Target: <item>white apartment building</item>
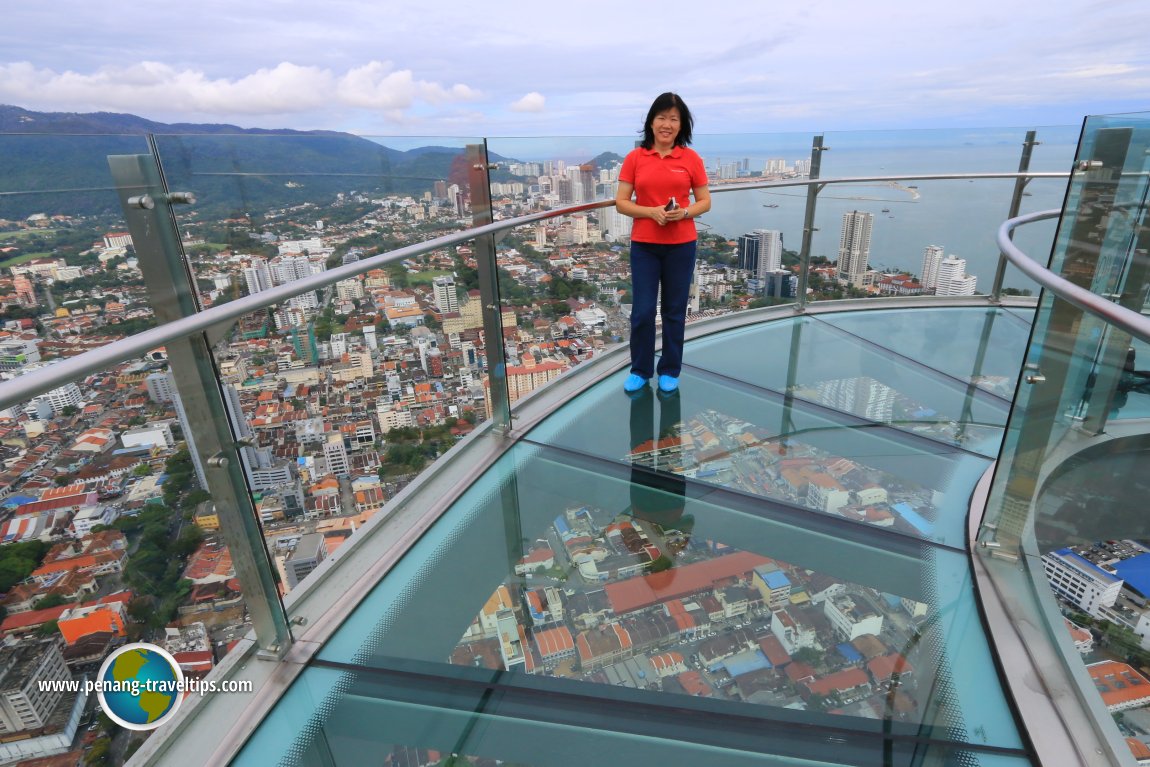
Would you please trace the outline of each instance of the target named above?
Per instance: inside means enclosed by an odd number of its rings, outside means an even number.
[[[26,641],[0,650],[0,734],[4,734],[44,727],[48,724],[49,716],[63,695],[63,691],[40,688],[40,683],[46,680],[67,680],[71,677],[56,639],[45,639],[38,641]]]
[[[819,649],[816,633],[813,629],[796,622],[786,609],[773,611],[770,627],[772,634],[780,641],[787,653],[792,655],[799,649],[806,647]]]
[[[1042,560],[1045,573],[1052,587],[1059,596],[1093,617],[1101,617],[1100,609],[1112,607],[1120,594],[1124,581],[1113,572],[1091,562],[1068,547],[1043,555]]]
[[[937,286],[939,266],[944,257],[944,250],[942,246],[936,245],[929,245],[924,249],[923,258],[923,262],[920,281],[924,289],[931,290],[935,289]]]
[[[863,285],[866,280],[865,276],[869,269],[869,255],[874,215],[870,213],[854,210],[843,214],[837,266],[837,278],[849,285]]]
[[[459,312],[460,306],[454,278],[450,276],[440,276],[433,279],[433,291],[435,304],[440,313]]]
[[[848,594],[841,594],[824,600],[824,613],[841,636],[850,641],[866,634],[879,635],[883,624],[882,616]]]
[[[936,287],[936,296],[967,296],[974,295],[976,290],[977,277],[965,273],[966,261],[952,255],[945,258],[939,263]]]

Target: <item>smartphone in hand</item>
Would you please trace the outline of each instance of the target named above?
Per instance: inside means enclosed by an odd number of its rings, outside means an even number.
[[[671,197],[665,207],[665,211],[673,211],[679,207],[675,197]]]

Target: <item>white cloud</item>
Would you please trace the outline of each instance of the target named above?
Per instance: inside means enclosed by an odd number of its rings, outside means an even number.
[[[32,108],[42,105],[54,109],[131,111],[142,114],[161,112],[185,112],[203,115],[280,115],[341,106],[398,113],[422,103],[435,104],[474,101],[482,94],[465,84],[448,85],[416,79],[412,71],[395,69],[390,63],[373,61],[336,76],[330,69],[284,62],[237,78],[211,78],[196,69],[177,69],[162,63],[147,61],[124,67],[108,65],[90,74],[38,68],[24,61],[0,66],[0,101]]]
[[[543,112],[545,109],[545,98],[542,94],[532,91],[510,105],[511,111],[522,112]]]

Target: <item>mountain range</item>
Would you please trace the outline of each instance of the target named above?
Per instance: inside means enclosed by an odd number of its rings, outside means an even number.
[[[0,104],[0,218],[21,219],[35,213],[88,215],[119,212],[119,203],[108,168],[108,155],[159,153],[169,189],[196,193],[198,209],[205,215],[225,216],[309,202],[328,202],[337,193],[352,190],[375,193],[420,195],[440,180],[466,187],[468,170],[464,149],[431,145],[401,152],[364,138],[342,132],[246,129],[224,124],[164,124],[130,114],[108,113],[43,113]],[[511,179],[505,170],[492,171],[493,180]],[[508,158],[489,156],[492,162],[506,162]]]

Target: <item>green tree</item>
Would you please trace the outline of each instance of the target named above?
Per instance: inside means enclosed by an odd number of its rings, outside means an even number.
[[[808,647],[801,647],[792,654],[792,659],[811,665],[819,664],[823,659],[823,654],[814,648]]]
[[[58,606],[68,604],[69,600],[57,593],[58,594],[51,594],[38,600],[33,603],[33,609],[39,610]]]
[[[110,763],[111,753],[111,738],[106,736],[96,739],[83,758],[83,762],[86,767],[102,767]]]
[[[193,524],[184,527],[181,532],[175,544],[174,551],[179,557],[186,558],[196,551],[200,546],[204,537],[203,531],[197,526]]]

